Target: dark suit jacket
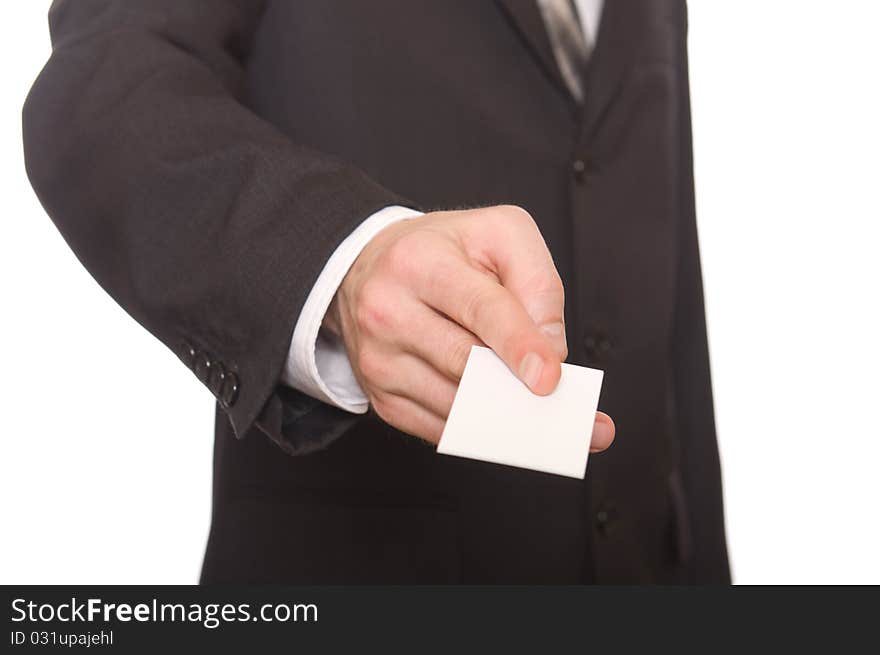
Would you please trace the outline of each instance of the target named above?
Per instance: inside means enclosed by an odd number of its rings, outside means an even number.
[[[238,2],[230,0],[58,0],[49,13],[54,52],[24,106],[24,134],[28,173],[44,207],[87,269],[131,315],[181,357],[217,397],[213,525],[203,572],[205,581],[724,582],[728,575],[694,211],[684,3],[680,0],[615,0],[607,3],[585,82],[585,104],[577,106],[559,77],[537,7],[529,0]],[[435,454],[433,449],[372,417],[351,416],[277,384],[296,318],[322,266],[337,245],[365,217],[385,205],[406,204],[425,209],[515,203],[529,210],[541,228],[566,286],[570,361],[606,370],[601,407],[617,420],[618,439],[609,453],[592,458],[586,482]]]

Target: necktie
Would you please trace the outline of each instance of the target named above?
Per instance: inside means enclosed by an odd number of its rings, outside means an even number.
[[[556,62],[564,82],[578,102],[583,102],[583,78],[590,52],[572,5],[571,0],[537,0],[548,34]]]

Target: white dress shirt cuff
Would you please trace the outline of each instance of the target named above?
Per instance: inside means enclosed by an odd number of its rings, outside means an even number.
[[[391,206],[380,210],[368,217],[339,245],[328,260],[309,294],[295,325],[291,344],[281,377],[282,382],[310,396],[353,413],[366,413],[369,404],[353,373],[342,339],[321,326],[328,308],[342,280],[364,247],[377,233],[394,222],[421,215],[418,211],[400,206]]]

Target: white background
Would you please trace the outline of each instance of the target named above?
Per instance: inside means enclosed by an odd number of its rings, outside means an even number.
[[[724,472],[728,531],[735,580],[740,583],[880,583],[878,376],[880,347],[878,227],[879,223],[880,94],[878,81],[880,5],[869,1],[691,0],[690,37],[698,203],[720,445]],[[39,206],[24,176],[19,115],[24,95],[49,53],[44,4],[32,1],[7,5],[0,57],[4,67],[0,117],[0,175],[4,213],[0,226],[0,268],[3,314],[0,347],[0,583],[187,583],[196,581],[209,522],[213,398],[167,350],[116,307],[78,263]]]

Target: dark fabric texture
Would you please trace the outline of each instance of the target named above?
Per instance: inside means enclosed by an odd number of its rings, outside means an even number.
[[[217,395],[213,520],[202,576],[204,582],[375,582],[722,583],[729,582],[694,208],[686,45],[686,11],[683,0],[618,0],[606,3],[597,42],[585,74],[583,104],[576,103],[560,78],[537,6],[529,0],[234,2],[230,0],[58,0],[49,12],[54,51],[24,106],[24,135],[28,174],[47,212],[93,276],[130,314],[174,351]],[[399,203],[427,210],[502,203],[523,205],[540,226],[565,284],[570,362],[606,370],[600,408],[615,417],[619,436],[608,453],[591,458],[585,481],[444,456],[370,415],[352,416],[277,384],[296,318],[327,257],[356,225],[379,207]],[[216,372],[238,381],[231,396]]]

